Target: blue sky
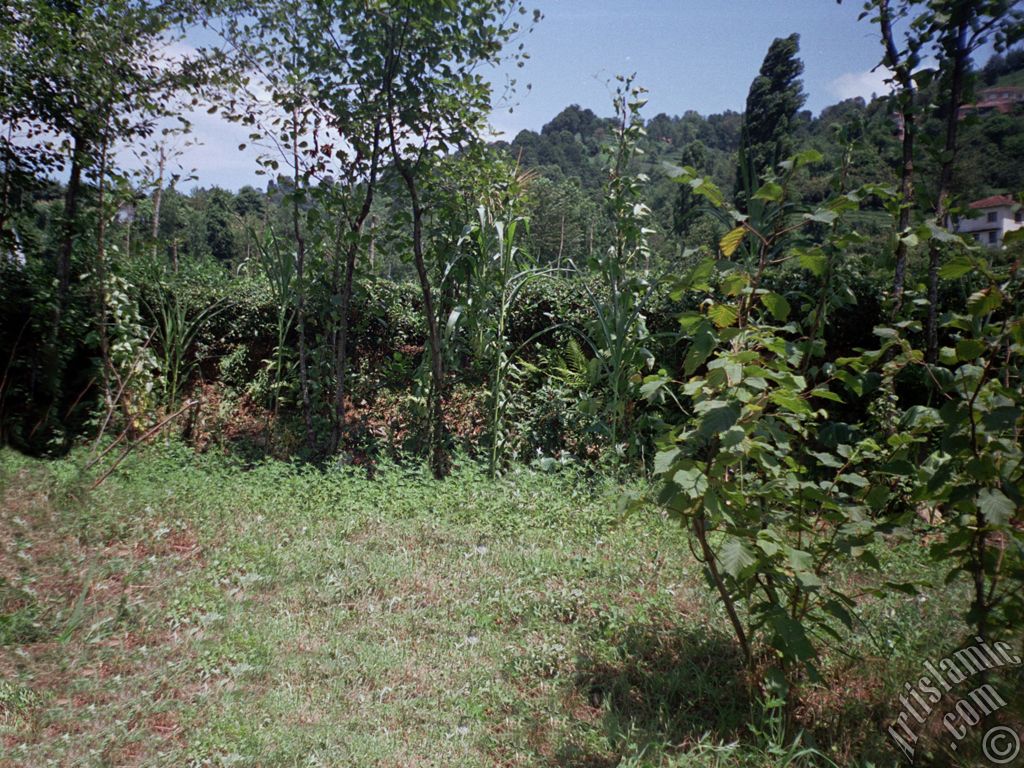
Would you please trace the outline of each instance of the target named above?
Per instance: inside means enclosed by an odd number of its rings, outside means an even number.
[[[809,108],[816,112],[845,96],[870,94],[883,89],[881,72],[870,73],[882,53],[875,28],[866,20],[858,23],[860,0],[846,0],[841,5],[832,0],[549,0],[538,3],[546,17],[525,41],[531,58],[514,76],[533,85],[530,93],[520,93],[515,114],[495,113],[494,125],[512,133],[523,128],[537,129],[569,103],[578,103],[603,115],[611,111],[608,80],[616,74],[636,72],[638,83],[650,90],[647,114],[680,114],[691,108],[705,115],[730,109],[742,110],[749,85],[773,39],[797,32],[801,35],[801,57],[805,64],[804,80]],[[499,89],[505,77],[498,77]]]
[[[523,40],[530,57],[523,68],[506,67],[492,73],[496,98],[501,98],[507,78],[518,79],[517,93],[495,109],[490,123],[510,140],[521,129],[538,130],[568,104],[577,103],[605,116],[611,112],[611,81],[616,74],[637,73],[637,83],[649,89],[648,118],[662,112],[676,116],[690,109],[706,114],[743,108],[749,86],[773,38],[800,33],[807,107],[815,112],[843,98],[884,91],[882,71],[871,71],[881,56],[876,30],[868,21],[857,22],[861,0],[733,0],[534,0],[546,17]],[[240,153],[237,145],[246,140],[247,131],[202,113],[194,115],[194,136],[202,145],[188,148],[180,160],[185,168],[196,168],[197,184],[235,189],[247,183],[263,186],[266,179],[256,176],[253,149]]]

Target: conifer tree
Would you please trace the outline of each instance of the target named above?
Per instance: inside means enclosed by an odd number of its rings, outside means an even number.
[[[748,94],[741,134],[741,141],[735,190],[737,201],[742,205],[745,189],[756,187],[760,177],[792,152],[792,136],[795,118],[806,99],[800,78],[804,65],[797,55],[799,51],[799,35],[795,33],[785,38],[776,38],[768,50],[758,75],[753,81]]]

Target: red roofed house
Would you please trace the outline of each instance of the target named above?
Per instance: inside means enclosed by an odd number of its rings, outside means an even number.
[[[982,114],[996,112],[1003,114],[1009,114],[1018,105],[1024,105],[1024,87],[1016,86],[996,86],[978,91],[979,98],[977,102],[961,106],[957,116],[962,119],[966,115],[972,113]]]
[[[968,207],[979,215],[975,217],[958,219],[955,224],[955,231],[989,247],[1001,247],[1004,233],[1024,227],[1024,218],[1021,207],[1011,196],[998,195],[971,202]]]

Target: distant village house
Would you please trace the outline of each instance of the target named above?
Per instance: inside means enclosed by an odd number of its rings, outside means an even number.
[[[978,102],[964,105],[959,108],[958,117],[962,119],[969,114],[988,114],[992,113],[1009,114],[1017,107],[1024,105],[1024,87],[1014,86],[995,86],[978,91]]]
[[[1021,207],[1011,196],[998,195],[971,202],[968,207],[978,214],[971,218],[960,218],[955,223],[955,231],[973,239],[978,243],[994,248],[1001,247],[1005,233],[1024,227],[1024,218]]]

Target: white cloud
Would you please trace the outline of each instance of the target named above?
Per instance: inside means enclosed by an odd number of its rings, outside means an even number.
[[[846,73],[836,78],[829,83],[829,90],[832,95],[841,100],[858,97],[862,97],[866,100],[870,99],[873,94],[880,96],[889,92],[891,88],[885,81],[891,77],[891,72],[886,68],[880,66],[868,71]]]

